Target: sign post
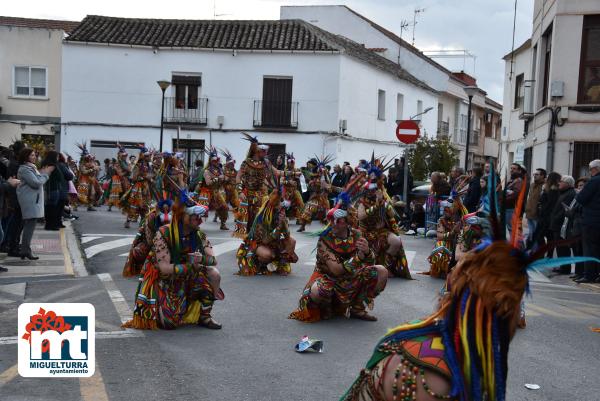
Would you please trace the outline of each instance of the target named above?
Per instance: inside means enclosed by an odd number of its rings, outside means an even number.
[[[419,121],[415,120],[399,120],[396,130],[396,136],[399,141],[406,145],[404,153],[404,159],[403,168],[404,172],[403,195],[403,199],[405,203],[405,207],[408,207],[408,157],[409,150],[415,148],[414,144],[418,139],[420,135]]]

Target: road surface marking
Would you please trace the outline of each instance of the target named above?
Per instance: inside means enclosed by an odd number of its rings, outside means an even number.
[[[84,284],[86,283],[82,283],[76,285],[59,290],[49,294],[41,298],[37,302],[60,301],[62,301],[62,299],[57,299],[69,293],[74,292],[79,290],[86,285]]]
[[[118,313],[122,323],[124,323],[130,320],[132,316],[132,312],[128,304],[122,294],[116,286],[110,274],[106,273],[96,274],[103,284],[114,306]]]
[[[528,270],[530,280],[536,282],[544,282],[551,283],[551,280],[535,268]]]
[[[219,244],[213,245],[213,249],[215,256],[218,256],[231,251],[235,249],[239,248],[240,242],[239,240],[235,239],[230,241],[221,243]]]
[[[96,363],[95,368],[95,372],[93,376],[79,379],[81,399],[85,401],[108,401],[109,399],[106,391],[106,387],[103,380],[102,375],[97,362]]]
[[[18,374],[18,364],[15,364],[4,371],[4,372],[0,373],[0,387],[4,386],[5,385],[14,379]]]
[[[86,244],[87,243],[95,240],[98,239],[103,238],[99,236],[85,236],[81,238],[81,242],[82,244]]]
[[[131,238],[122,238],[120,239],[114,240],[91,246],[85,249],[85,253],[87,258],[91,258],[99,253],[109,250],[129,245],[131,245],[132,241]]]
[[[64,261],[65,267],[65,273],[69,275],[74,275],[73,265],[72,264],[71,260],[71,256],[68,249],[65,234],[65,230],[60,230],[59,235],[60,239],[60,243]]]
[[[95,339],[103,339],[126,338],[142,337],[144,336],[143,332],[137,330],[131,329],[125,329],[121,330],[104,332],[106,331],[95,332]],[[7,337],[0,337],[0,345],[12,345],[17,344],[18,340],[17,336],[9,336]]]

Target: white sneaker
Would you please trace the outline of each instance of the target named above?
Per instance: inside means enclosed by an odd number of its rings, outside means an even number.
[[[267,266],[267,270],[270,272],[275,272],[277,269],[277,265],[276,267],[273,263],[269,263]]]
[[[412,235],[411,236],[416,234],[416,232],[415,231],[411,229],[411,230],[408,231],[404,234],[408,235]]]
[[[425,228],[417,228],[417,233],[420,235],[424,235],[425,233]]]
[[[434,230],[429,230],[428,232],[427,230],[426,237],[435,237],[437,234],[438,233]]]

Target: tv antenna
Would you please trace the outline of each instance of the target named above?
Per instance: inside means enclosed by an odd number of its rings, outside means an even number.
[[[407,20],[401,20],[400,27],[400,36],[401,42],[399,46],[398,60],[398,64],[400,64],[401,53],[402,45],[402,39],[403,33],[406,29],[407,31],[410,24]]]
[[[417,8],[416,7],[414,11],[413,22],[412,41],[412,46],[414,46],[415,42],[415,29],[417,22],[417,15],[425,11],[425,8],[420,8],[422,9]]]
[[[213,19],[216,20],[218,16],[219,17],[224,16],[228,16],[232,14],[217,14],[216,11],[216,0],[213,0]]]

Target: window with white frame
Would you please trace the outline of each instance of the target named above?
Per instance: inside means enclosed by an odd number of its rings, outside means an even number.
[[[404,95],[399,93],[397,95],[397,107],[396,120],[402,120],[403,118]]]
[[[34,97],[47,97],[47,71],[46,67],[20,66],[14,66],[14,75],[13,96]]]
[[[421,115],[423,112],[423,101],[419,100],[417,102],[417,115]]]
[[[378,90],[378,119],[381,120],[385,120],[385,91],[383,90]]]

